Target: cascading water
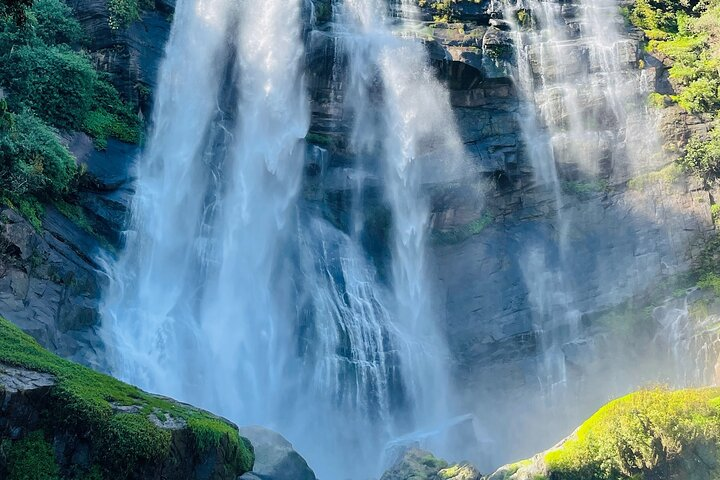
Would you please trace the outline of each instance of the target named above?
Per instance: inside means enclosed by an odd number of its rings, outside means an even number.
[[[393,36],[393,29],[404,30],[403,20],[390,17],[387,5],[379,0],[347,0],[335,3],[337,36],[344,38],[350,84],[344,100],[353,122],[350,144],[358,157],[358,175],[380,182],[391,218],[391,278],[384,283],[360,243],[363,202],[354,202],[355,226],[344,232],[327,222],[317,208],[307,208],[301,197],[310,105],[303,84],[303,10],[300,0],[232,3],[221,0],[180,0],[159,81],[152,134],[138,170],[132,222],[123,253],[114,266],[103,304],[104,332],[115,374],[144,388],[195,403],[241,423],[260,423],[286,434],[322,478],[363,478],[377,473],[384,446],[394,438],[418,430],[436,443],[443,435],[426,433],[444,421],[449,411],[445,345],[435,320],[425,258],[428,206],[422,184],[461,156],[462,146],[454,130],[447,94],[435,79],[422,46],[413,39]]]
[[[538,189],[548,191],[556,210],[557,240],[554,245],[531,246],[523,263],[526,282],[535,313],[535,325],[543,352],[539,365],[540,382],[546,392],[553,394],[567,382],[562,345],[573,340],[580,333],[579,312],[572,310],[573,292],[567,276],[574,258],[568,250],[568,235],[572,225],[572,201],[564,191],[575,188],[599,191],[612,183],[624,181],[630,167],[641,170],[652,166],[653,154],[661,151],[652,119],[645,104],[646,90],[642,71],[636,69],[638,55],[635,43],[619,34],[622,21],[617,3],[613,0],[566,2],[530,0],[510,0],[505,3],[504,15],[513,37],[516,63],[514,77],[521,101],[519,120],[527,155],[534,169]],[[633,132],[632,141],[628,141],[628,132]]]
[[[455,129],[448,94],[436,79],[423,46],[412,37],[415,6],[407,0],[390,5],[380,0],[346,0],[336,4],[336,29],[347,59],[349,81],[345,102],[354,119],[350,146],[368,166],[379,162],[385,196],[393,220],[391,285],[395,301],[394,317],[398,334],[402,375],[410,402],[410,425],[416,428],[440,425],[448,415],[448,353],[433,314],[432,295],[427,272],[425,247],[430,209],[422,192],[423,182],[443,171],[446,176],[458,167],[463,147]],[[440,439],[434,448],[442,454],[444,441]]]

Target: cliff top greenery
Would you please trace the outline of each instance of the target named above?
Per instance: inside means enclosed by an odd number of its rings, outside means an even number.
[[[252,448],[246,440],[240,437],[234,425],[205,411],[146,393],[139,389],[85,367],[63,359],[49,352],[11,323],[0,317],[0,364],[21,367],[54,375],[58,381],[51,391],[44,431],[72,431],[89,433],[98,447],[95,457],[94,472],[104,478],[116,480],[132,476],[132,469],[168,455],[171,448],[171,436],[168,430],[158,426],[169,418],[185,421],[192,434],[199,453],[223,446],[231,453],[227,467],[239,472],[251,471],[254,460]],[[42,452],[43,447],[28,442],[14,446]],[[135,409],[119,409],[118,406],[133,406]],[[24,477],[19,474],[16,478],[46,478],[33,476]]]
[[[651,94],[650,103],[661,107],[670,102],[675,102],[690,113],[707,116],[714,120],[715,126],[709,133],[692,136],[679,163],[687,170],[698,175],[708,183],[713,183],[720,174],[720,129],[717,125],[720,108],[720,0],[637,0],[633,6],[626,10],[628,20],[645,31],[648,41],[647,48],[649,52],[670,63],[669,74],[670,80],[676,91],[674,95]]]
[[[62,201],[75,192],[81,171],[61,136],[63,132],[83,131],[92,137],[98,149],[104,149],[110,136],[129,143],[137,143],[141,140],[142,124],[133,106],[123,101],[107,75],[95,69],[90,57],[83,49],[85,39],[82,27],[74,17],[71,8],[61,0],[36,0],[32,3],[9,0],[0,0],[0,79],[0,201],[17,209],[39,229],[43,210],[42,203]]]
[[[720,475],[720,389],[712,388],[672,391],[662,388],[655,388],[634,393],[610,402],[585,422],[567,439],[557,447],[533,459],[515,464],[506,471],[506,478],[520,470],[532,472],[536,479],[569,480],[630,480],[648,478],[684,478],[696,480],[715,479]]]

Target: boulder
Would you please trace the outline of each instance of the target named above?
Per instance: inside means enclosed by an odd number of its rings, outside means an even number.
[[[240,478],[244,480],[316,480],[315,475],[306,462],[293,448],[292,444],[281,435],[271,430],[258,426],[250,426],[240,428],[242,436],[250,440],[255,452],[255,464],[253,470]]]
[[[479,471],[473,466],[468,463],[463,463],[450,465],[445,461],[434,456],[431,452],[415,448],[410,448],[398,459],[392,467],[383,474],[380,480],[480,480],[482,477]]]
[[[237,427],[228,421],[203,411],[167,398],[152,395],[114,379],[60,358],[45,350],[31,338],[4,319],[0,318],[0,441],[3,453],[0,457],[0,478],[100,478],[154,480],[165,478],[196,480],[233,480],[253,467],[252,445],[238,434]]]

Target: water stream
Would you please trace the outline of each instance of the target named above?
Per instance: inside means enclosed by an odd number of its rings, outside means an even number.
[[[239,3],[220,0],[180,0],[161,72],[150,138],[139,164],[131,221],[122,254],[112,268],[103,303],[104,333],[114,374],[143,388],[196,404],[244,424],[262,424],[286,435],[322,478],[364,478],[379,474],[387,445],[399,437],[419,440],[442,453],[444,426],[453,415],[450,407],[446,347],[435,317],[425,251],[428,211],[422,182],[463,152],[454,128],[447,93],[435,78],[423,47],[411,36],[400,38],[404,19],[390,15],[388,5],[378,0],[348,0],[335,2],[335,35],[342,39],[349,83],[344,107],[351,111],[351,147],[357,155],[355,197],[360,196],[364,178],[380,184],[391,221],[389,279],[383,280],[361,245],[363,201],[353,202],[353,227],[343,231],[323,218],[322,209],[307,206],[301,195],[306,152],[305,139],[310,124],[309,101],[303,82],[305,12],[301,0],[275,0]],[[409,3],[398,10],[412,16]]]

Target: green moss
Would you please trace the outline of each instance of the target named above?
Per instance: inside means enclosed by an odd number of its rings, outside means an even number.
[[[435,470],[440,470],[448,467],[448,463],[446,461],[437,458],[432,455],[426,455],[420,459],[420,463],[429,468]]]
[[[710,272],[712,273],[707,273],[699,280],[697,284],[699,288],[710,290],[717,296],[720,296],[720,275]]]
[[[611,187],[608,181],[603,179],[598,180],[588,181],[566,181],[562,183],[562,189],[564,193],[573,195],[582,198],[589,198],[595,196],[595,195],[609,192]]]
[[[310,132],[306,135],[305,139],[308,143],[326,148],[331,148],[335,146],[335,139],[330,135],[319,133],[314,132]]]
[[[223,420],[206,412],[162,398],[153,396],[113,378],[60,358],[45,350],[32,339],[6,320],[0,318],[0,363],[10,364],[53,374],[57,377],[57,383],[51,394],[53,411],[50,417],[48,428],[62,428],[85,432],[92,430],[94,439],[102,446],[101,467],[121,478],[129,474],[128,467],[166,455],[170,447],[170,437],[167,432],[149,420],[148,416],[155,411],[186,421],[196,437],[199,452],[214,447],[221,447],[230,452],[229,467],[239,471],[248,471],[252,468],[253,456],[251,448],[245,440],[240,438],[235,428]],[[138,406],[138,413],[114,413],[113,405]]]
[[[58,466],[55,461],[52,445],[45,439],[43,431],[36,431],[29,434],[20,440],[14,442],[10,445],[8,455],[7,453],[8,473],[7,480],[59,480],[60,475]]]
[[[720,473],[715,466],[697,461],[696,452],[709,450],[716,458],[720,447],[720,389],[705,389],[674,391],[655,389],[635,393],[609,403],[588,420],[565,442],[559,448],[546,452],[543,459],[552,480],[606,480],[642,478],[654,471],[668,472],[670,478],[695,478],[701,469],[716,475]]]
[[[71,204],[63,200],[56,200],[54,204],[58,211],[83,230],[94,235],[95,233],[83,208],[77,205]]]
[[[464,241],[483,232],[495,219],[488,213],[485,213],[480,217],[465,225],[451,229],[437,230],[431,233],[431,237],[432,241],[439,244],[456,244]]]
[[[169,431],[159,428],[149,420],[146,415],[130,414],[116,414],[111,417],[105,426],[105,430],[100,444],[101,456],[100,460],[106,469],[125,477],[129,476],[138,464],[160,461],[169,454],[171,442],[171,435]]]
[[[635,190],[643,190],[649,186],[656,185],[670,185],[682,178],[682,168],[678,163],[673,163],[657,171],[644,174],[629,180],[627,184],[628,188]]]

